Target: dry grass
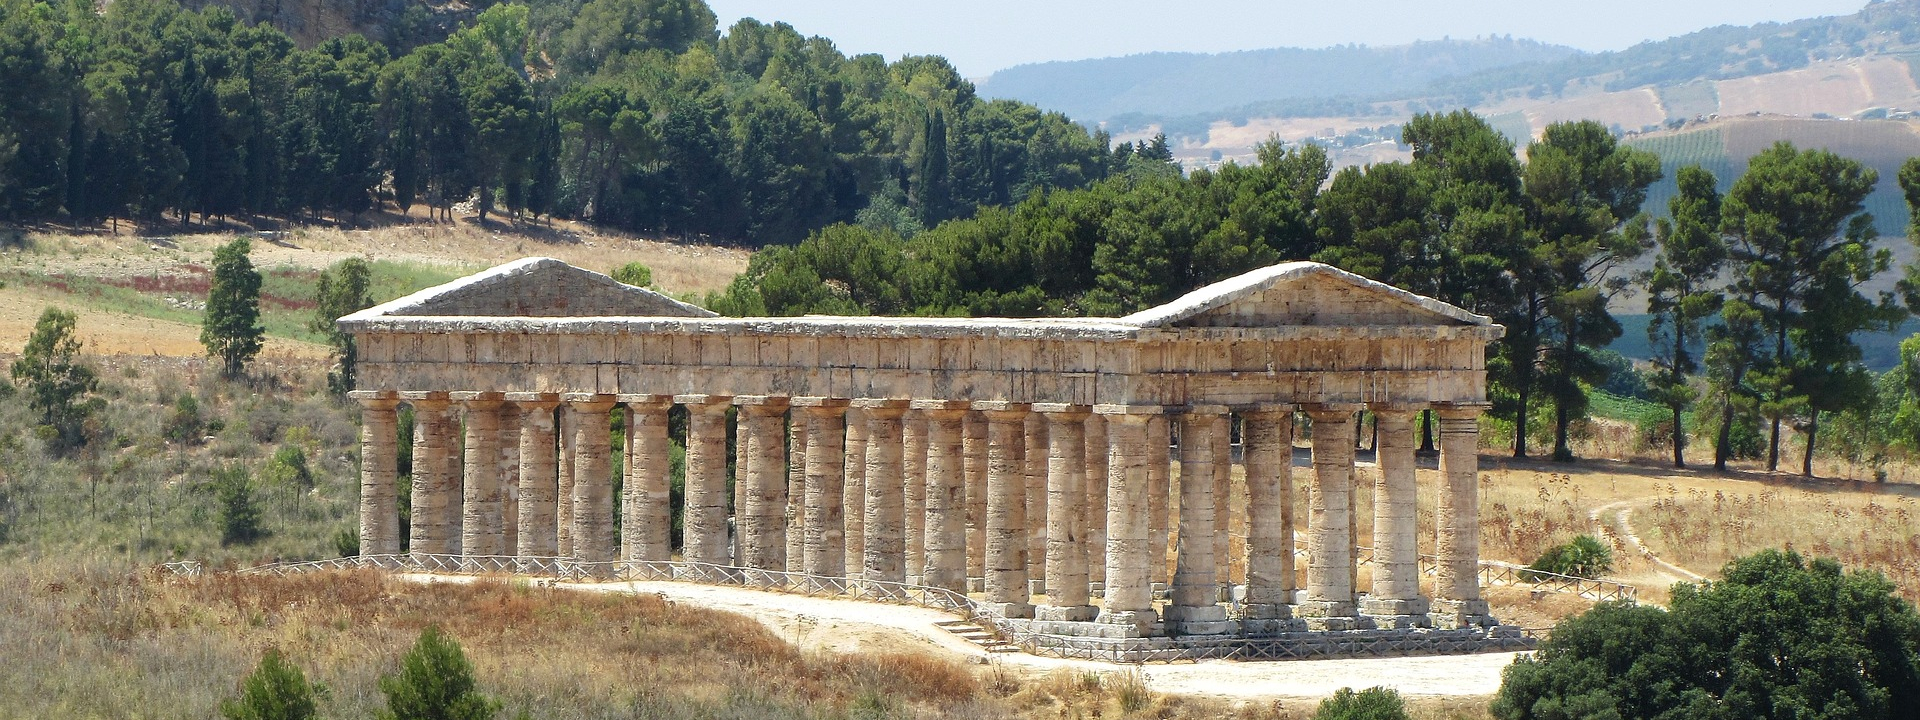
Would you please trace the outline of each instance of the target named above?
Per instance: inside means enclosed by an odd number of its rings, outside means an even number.
[[[1920,505],[1913,496],[1857,493],[1828,488],[1749,488],[1747,492],[1686,488],[1669,483],[1663,495],[1635,511],[1631,517],[1640,537],[1656,552],[1672,561],[1694,568],[1717,568],[1735,558],[1768,548],[1792,548],[1811,555],[1836,558],[1847,568],[1871,568],[1887,575],[1909,601],[1920,601]]]

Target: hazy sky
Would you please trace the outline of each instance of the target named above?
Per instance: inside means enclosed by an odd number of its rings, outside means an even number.
[[[1452,36],[1511,35],[1592,50],[1620,49],[1644,40],[1665,38],[1718,24],[1748,24],[1852,13],[1867,4],[1866,0],[1370,0],[1299,2],[1279,0],[1188,0],[1181,2],[1050,0],[709,0],[723,30],[741,17],[788,22],[804,34],[828,36],[847,54],[878,52],[892,60],[904,53],[945,55],[968,77],[980,77],[1016,64],[1166,51],[1216,52],[1274,47],[1317,47],[1350,43],[1387,45]]]

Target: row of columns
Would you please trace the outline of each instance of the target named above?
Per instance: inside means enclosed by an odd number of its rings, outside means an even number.
[[[818,397],[626,396],[519,393],[363,393],[362,553],[397,554],[395,410],[403,400],[415,410],[410,551],[423,554],[562,556],[585,562],[670,560],[667,413],[674,403],[687,408],[683,557],[686,561],[984,592],[985,601],[1004,616],[1054,621],[1100,621],[1189,634],[1224,632],[1233,621],[1303,621],[1309,629],[1473,625],[1487,621],[1478,586],[1477,406],[1438,406],[1441,450],[1435,600],[1420,595],[1415,513],[1414,416],[1424,405],[1367,405],[1379,417],[1372,587],[1363,596],[1356,585],[1356,545],[1353,405],[1306,405],[1313,427],[1305,588],[1295,588],[1293,447],[1296,406],[1108,406]],[[1230,418],[1242,418],[1246,497],[1245,581],[1236,619],[1219,602],[1228,578]],[[613,528],[609,413],[623,406],[627,411],[620,543]],[[739,450],[730,534],[727,494],[727,412],[738,408]],[[1179,428],[1177,482],[1169,461],[1169,427]],[[1165,613],[1156,611],[1152,588],[1171,583]],[[457,409],[465,409],[464,443],[456,443]]]

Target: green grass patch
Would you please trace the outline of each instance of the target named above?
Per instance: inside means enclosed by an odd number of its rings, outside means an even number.
[[[1594,417],[1630,422],[1634,422],[1650,413],[1664,411],[1663,406],[1643,400],[1615,395],[1596,388],[1588,388],[1590,408],[1589,412]]]

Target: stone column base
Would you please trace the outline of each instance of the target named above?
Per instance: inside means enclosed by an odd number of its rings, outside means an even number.
[[[1098,615],[1098,609],[1092,606],[1065,606],[1041,605],[1035,608],[1035,619],[1045,621],[1064,621],[1079,622],[1092,621]]]
[[[1292,609],[1289,605],[1274,603],[1256,603],[1241,605],[1240,618],[1254,620],[1266,620],[1270,619],[1279,620],[1291,619],[1293,615]]]
[[[1126,611],[1100,611],[1096,619],[1097,622],[1105,624],[1130,625],[1144,629],[1153,624],[1159,622],[1158,613],[1150,608],[1146,610]]]
[[[1499,622],[1491,616],[1488,603],[1484,600],[1434,600],[1429,615],[1433,628],[1452,629],[1499,626]]]
[[[1376,598],[1368,597],[1359,602],[1359,614],[1378,617],[1415,616],[1424,616],[1431,612],[1430,604],[1426,598]],[[1424,625],[1382,625],[1382,627],[1424,627]]]
[[[1367,626],[1361,617],[1356,616],[1354,604],[1349,601],[1323,600],[1302,602],[1296,609],[1296,614],[1305,620],[1309,630],[1318,631],[1340,631],[1362,629]]]
[[[1172,605],[1165,609],[1165,628],[1170,634],[1189,635],[1206,635],[1227,633],[1236,630],[1238,623],[1229,620],[1226,608],[1217,605],[1197,606],[1186,606]]]
[[[987,602],[981,604],[987,611],[1004,618],[1032,618],[1035,613],[1035,606],[1029,603],[1009,602]]]

